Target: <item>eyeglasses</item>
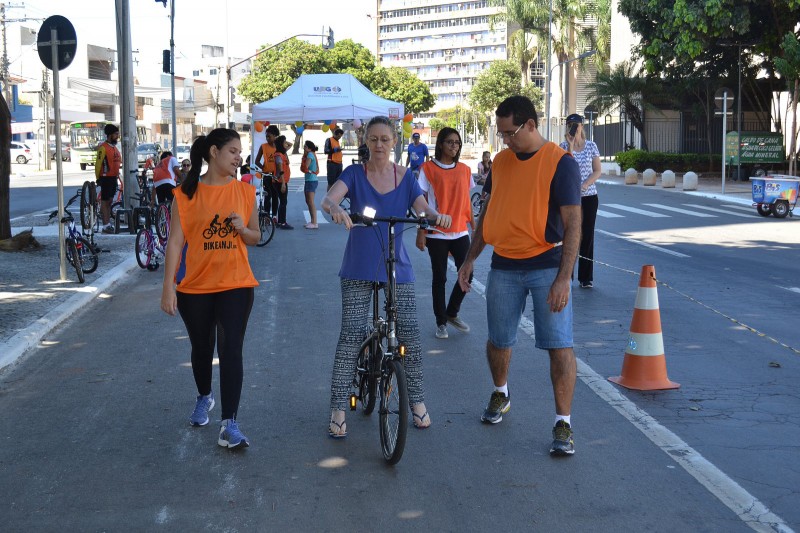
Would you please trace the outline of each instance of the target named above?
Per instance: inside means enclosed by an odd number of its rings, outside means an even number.
[[[367,140],[370,144],[376,144],[380,143],[386,145],[386,144],[390,144],[393,140],[392,138],[387,136],[388,137],[368,137]]]
[[[191,165],[189,164],[182,164],[181,167],[184,168],[190,168]]]
[[[463,146],[461,142],[457,140],[447,140],[442,143],[452,147],[458,147]]]
[[[522,129],[525,124],[526,123],[523,123],[512,133],[497,131],[497,136],[501,139],[505,139],[503,138],[507,137],[510,139],[516,136],[517,133]]]

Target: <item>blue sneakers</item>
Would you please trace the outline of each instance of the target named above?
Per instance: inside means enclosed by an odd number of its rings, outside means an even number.
[[[196,405],[193,412],[189,418],[190,424],[193,426],[204,426],[208,424],[209,420],[208,413],[215,405],[213,392],[206,396],[198,395],[196,401]]]
[[[236,421],[232,419],[228,419],[223,421],[220,431],[218,442],[219,445],[231,449],[235,449],[249,447],[249,442],[245,436],[241,432]]]

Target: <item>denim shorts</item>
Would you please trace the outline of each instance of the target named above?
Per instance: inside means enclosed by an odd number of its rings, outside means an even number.
[[[497,348],[510,348],[516,344],[518,327],[526,305],[527,295],[531,295],[533,306],[533,319],[535,331],[535,347],[546,350],[573,347],[573,339],[572,300],[571,295],[566,307],[559,313],[552,312],[546,300],[552,284],[558,272],[558,268],[545,269],[516,271],[491,269],[488,275],[486,291],[488,330],[489,341]]]
[[[319,183],[318,180],[306,180],[304,184],[304,191],[305,193],[314,192],[316,191]]]

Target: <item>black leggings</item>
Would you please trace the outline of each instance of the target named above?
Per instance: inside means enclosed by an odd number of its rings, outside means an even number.
[[[254,299],[254,288],[239,288],[215,293],[193,294],[177,292],[178,309],[185,324],[192,348],[191,355],[192,368],[199,395],[207,395],[211,393],[212,377],[212,369],[215,341],[219,360],[221,413],[222,420],[235,419],[240,400],[243,378],[243,362],[242,358],[243,340]]]
[[[277,218],[279,211],[279,199],[281,184],[274,180],[269,181],[269,187],[270,199],[271,205],[266,207],[268,207],[272,217]]]
[[[582,230],[579,251],[580,257],[578,261],[578,278],[579,282],[586,283],[593,281],[593,261],[594,235],[596,218],[599,205],[599,200],[597,195],[590,195],[581,198],[582,212]]]
[[[437,326],[446,325],[448,317],[457,317],[465,294],[458,282],[457,277],[449,299],[449,303],[445,304],[448,253],[453,256],[456,269],[460,268],[466,257],[470,244],[470,240],[468,234],[456,239],[442,239],[430,238],[426,239],[426,244],[430,257],[432,269],[432,292],[433,308],[436,319]]]

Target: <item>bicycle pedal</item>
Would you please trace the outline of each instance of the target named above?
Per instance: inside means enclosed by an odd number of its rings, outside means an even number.
[[[357,398],[356,394],[351,394],[349,398],[349,404],[351,412],[356,410],[357,402],[358,398]]]

